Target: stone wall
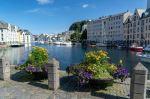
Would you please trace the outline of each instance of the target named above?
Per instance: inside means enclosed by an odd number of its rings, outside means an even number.
[[[146,99],[146,91],[147,87],[146,89],[147,85],[147,78],[148,72],[147,68],[146,68],[140,63],[134,67],[131,79],[130,92],[130,98],[133,99]]]
[[[60,81],[59,76],[59,63],[56,59],[52,59],[47,65],[48,69],[48,85],[49,89],[53,90],[57,90],[58,89],[60,85],[60,83],[59,79]]]
[[[6,58],[2,58],[1,60],[0,58],[0,79],[3,80],[10,80],[10,66],[9,61],[6,60]]]

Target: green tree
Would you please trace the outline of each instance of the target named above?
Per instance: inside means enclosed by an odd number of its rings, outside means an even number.
[[[83,41],[87,39],[87,30],[85,29],[82,34],[81,37],[81,41]]]

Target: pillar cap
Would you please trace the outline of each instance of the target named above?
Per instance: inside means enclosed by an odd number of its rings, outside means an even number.
[[[135,70],[133,72],[135,73],[144,74],[148,72],[148,70],[143,64],[139,62],[134,68],[133,70]]]

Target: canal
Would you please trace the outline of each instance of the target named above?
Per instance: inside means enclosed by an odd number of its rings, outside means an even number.
[[[60,61],[60,66],[61,70],[65,70],[66,67],[72,65],[77,64],[83,61],[84,60],[84,56],[85,52],[96,50],[104,50],[108,52],[111,59],[112,63],[118,64],[118,63],[120,59],[124,61],[123,62],[124,66],[128,68],[130,71],[133,66],[134,66],[140,61],[138,57],[137,57],[135,52],[133,52],[126,50],[114,48],[108,48],[104,47],[100,48],[92,48],[90,47],[86,48],[81,46],[77,46],[69,47],[65,46],[47,45],[35,45],[38,46],[43,47],[47,49],[49,53],[50,58],[55,58]],[[15,65],[24,63],[27,58],[28,54],[31,50],[33,48],[29,47],[21,47],[17,48],[12,48],[0,49],[0,57],[5,56],[10,61],[11,65]],[[143,63],[150,71],[150,64]]]

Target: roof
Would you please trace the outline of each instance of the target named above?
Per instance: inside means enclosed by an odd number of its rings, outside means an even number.
[[[142,14],[146,11],[143,9],[137,9],[134,11],[137,11],[138,14],[141,18]]]
[[[141,18],[145,18],[150,17],[150,8],[148,9],[143,13]]]
[[[30,35],[31,33],[30,34],[29,30],[23,30],[25,33],[25,35]]]
[[[131,15],[132,16],[128,16],[128,17],[124,23],[131,23],[133,19],[133,16]]]
[[[4,22],[5,21],[0,21],[0,29],[8,29],[8,23]]]

